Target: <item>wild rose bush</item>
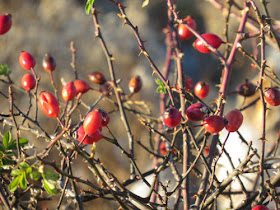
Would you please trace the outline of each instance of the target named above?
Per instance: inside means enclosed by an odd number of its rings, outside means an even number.
[[[0,150],[0,168],[1,174],[0,191],[1,205],[8,209],[19,208],[25,209],[40,208],[70,208],[85,209],[93,206],[126,209],[158,209],[162,208],[179,209],[250,209],[258,205],[258,209],[278,208],[279,204],[277,189],[280,180],[278,158],[279,124],[277,124],[280,100],[279,81],[276,70],[268,55],[270,51],[279,52],[278,21],[271,17],[267,2],[249,0],[241,3],[234,1],[209,1],[217,13],[223,14],[225,23],[217,26],[224,29],[223,35],[202,31],[192,14],[186,17],[181,17],[175,1],[166,0],[162,13],[166,14],[166,26],[163,30],[166,47],[165,54],[157,50],[148,48],[149,40],[145,40],[140,28],[132,21],[135,17],[125,13],[130,8],[118,0],[109,0],[107,4],[117,12],[109,11],[112,19],[119,22],[125,33],[113,35],[122,37],[122,41],[126,41],[126,36],[135,36],[134,41],[127,40],[132,49],[128,50],[145,59],[149,67],[148,73],[139,72],[127,81],[127,75],[119,76],[117,68],[118,58],[123,59],[122,49],[113,50],[118,54],[113,54],[110,47],[112,43],[104,35],[109,28],[103,27],[102,20],[108,8],[99,6],[99,1],[88,0],[85,6],[85,11],[94,31],[96,46],[103,51],[103,56],[98,56],[106,67],[102,70],[81,70],[78,64],[80,59],[84,61],[92,55],[82,58],[77,55],[80,46],[71,41],[66,60],[70,58],[71,71],[59,73],[58,61],[51,53],[39,52],[42,56],[40,61],[29,51],[15,48],[19,60],[12,60],[11,65],[3,63],[0,67],[2,108],[0,117],[2,122]],[[187,54],[184,50],[184,42],[193,43],[197,59],[204,61],[206,54],[218,62],[217,68],[220,81],[215,84],[205,81],[205,77],[194,80],[184,64]],[[4,13],[0,18],[0,38],[8,37],[12,32],[14,24],[13,14]],[[250,78],[246,78],[243,72],[237,73],[236,63],[246,63],[250,65]],[[25,71],[22,78],[10,67],[17,62],[19,71]],[[165,61],[163,69],[159,68],[156,58],[164,56]],[[145,0],[142,7],[148,8],[152,3]],[[146,92],[142,92],[145,85],[150,85]],[[240,85],[234,87],[236,79]],[[150,100],[148,96],[152,96],[155,100]],[[18,98],[28,104],[22,104]],[[105,152],[105,146],[109,151]]]

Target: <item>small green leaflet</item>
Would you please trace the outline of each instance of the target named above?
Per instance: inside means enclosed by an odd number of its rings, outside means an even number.
[[[0,65],[0,75],[9,76],[11,73],[11,69],[10,71],[9,66],[5,64],[6,65]]]
[[[19,184],[20,180],[20,178],[22,177],[18,176],[9,184],[9,190],[12,192],[16,191],[17,188]]]
[[[3,139],[3,143],[4,147],[8,149],[9,144],[11,141],[11,132],[9,131],[7,131],[4,135]]]
[[[165,88],[165,86],[164,82],[157,78],[156,77],[155,81],[159,86],[157,88],[157,92],[160,93],[166,94],[167,92]]]
[[[55,195],[57,193],[57,189],[55,187],[55,185],[54,185],[47,180],[45,179],[43,179],[43,186],[46,191],[51,195]]]
[[[85,7],[85,11],[88,16],[95,0],[87,0],[86,6]]]

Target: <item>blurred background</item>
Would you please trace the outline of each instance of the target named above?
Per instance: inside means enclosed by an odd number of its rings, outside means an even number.
[[[15,83],[15,103],[23,110],[27,110],[29,103],[28,94],[21,88],[20,83],[21,78],[27,71],[21,68],[18,62],[18,57],[21,51],[27,51],[35,57],[37,64],[35,68],[36,73],[41,76],[39,91],[52,91],[49,74],[42,69],[41,62],[46,52],[55,56],[57,66],[53,76],[60,96],[62,84],[74,80],[74,74],[70,65],[71,59],[70,42],[74,41],[77,50],[76,65],[79,79],[89,81],[87,76],[90,72],[100,71],[110,80],[107,62],[99,42],[95,37],[92,17],[86,15],[84,9],[86,1],[72,0],[0,0],[0,14],[11,13],[14,21],[11,30],[5,35],[0,37],[0,64],[8,64],[12,72],[11,78]],[[121,80],[120,85],[125,93],[129,95],[128,84],[131,77],[140,75],[143,81],[143,90],[133,96],[134,100],[144,101],[151,110],[153,116],[159,117],[159,95],[156,91],[157,86],[154,80],[156,76],[152,76],[152,69],[144,56],[138,56],[139,50],[136,38],[128,26],[123,26],[122,20],[117,16],[118,10],[115,5],[107,1],[96,0],[95,6],[99,12],[99,19],[103,35],[114,58],[114,62],[116,77]],[[143,0],[125,0],[120,2],[126,7],[127,15],[133,24],[138,26],[140,34],[150,55],[161,71],[164,67],[166,46],[163,30],[167,24],[166,0],[152,0],[147,7],[141,8]],[[181,43],[184,54],[183,63],[184,73],[191,78],[195,85],[200,79],[209,83],[211,92],[204,102],[208,103],[213,102],[218,96],[219,85],[222,68],[218,59],[212,54],[201,54],[192,47],[195,37]],[[207,1],[201,0],[176,0],[180,18],[184,18],[188,15],[193,16],[197,24],[197,30],[201,33],[207,32],[218,34],[224,41],[225,18],[224,13],[218,10]],[[117,176],[121,182],[129,178],[129,162],[121,153],[119,149],[104,141],[100,141],[97,145],[96,155],[108,170]],[[238,54],[233,70],[229,91],[234,91],[238,84],[244,82],[245,78],[256,81],[258,77],[258,71],[253,69],[250,62],[245,58]],[[118,113],[114,112],[111,116],[110,128],[124,148],[128,149],[127,136]],[[128,113],[129,120],[134,137],[145,145],[149,144],[149,133],[133,114]],[[142,171],[146,171],[152,168],[152,159],[142,148],[136,145],[135,159]],[[117,203],[98,199],[85,203],[85,209],[91,209],[92,205],[99,209],[118,209]],[[95,180],[85,164],[78,160],[72,164],[76,164],[74,174],[84,179]],[[268,65],[278,73],[279,52],[267,46]],[[279,117],[274,116],[269,119],[268,129],[272,130],[268,135],[268,140],[275,140],[277,131],[279,127]],[[31,140],[40,152],[48,143],[42,138],[37,139],[29,133],[21,132],[22,136]],[[56,127],[56,120],[45,117],[39,109],[39,118],[43,123],[45,129],[50,132]],[[259,119],[259,109],[256,105],[254,113],[251,111],[245,119],[246,124],[252,121],[252,117],[257,118],[250,128],[255,131],[256,126],[260,126]],[[228,99],[225,113],[234,107],[242,105],[242,99],[233,94]],[[280,19],[278,1],[272,0],[268,6],[272,18]],[[92,105],[101,94],[91,92],[82,97],[85,104]],[[234,40],[239,21],[233,18],[230,21],[230,43]],[[112,111],[115,107],[105,98],[96,106],[107,111]],[[243,125],[241,130],[247,133],[250,140],[254,140],[261,134],[257,132],[249,133]],[[8,101],[1,98],[1,112],[8,113]],[[241,44],[252,54],[252,41],[246,41]],[[8,85],[1,81],[0,86],[1,91],[8,93]],[[41,206],[53,209],[50,202],[42,202]],[[87,109],[80,107],[80,114],[86,114]],[[78,113],[72,123],[78,123],[79,119]],[[2,132],[7,131],[9,127],[3,126]],[[91,87],[98,89],[97,85],[90,83]],[[53,153],[51,158],[56,159],[57,155]],[[225,46],[218,49],[224,52]],[[237,1],[241,7],[243,1]],[[274,112],[280,109],[272,108]],[[224,1],[220,1],[227,7]],[[109,134],[104,131],[105,136]],[[63,101],[60,106],[64,106]]]

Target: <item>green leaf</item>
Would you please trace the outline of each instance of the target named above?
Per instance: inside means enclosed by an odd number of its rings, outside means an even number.
[[[57,189],[56,189],[54,184],[51,183],[45,179],[43,179],[43,181],[44,189],[51,195],[55,195],[57,193]]]
[[[147,6],[149,4],[149,0],[145,0],[142,5],[142,8]]]
[[[35,171],[30,174],[30,178],[36,181],[38,181],[40,179],[41,175],[42,174],[37,171]]]
[[[157,89],[157,93],[167,94],[165,93],[167,93],[166,89],[159,86]]]
[[[0,75],[9,76],[11,74],[11,70],[10,70],[8,65],[6,64],[4,65],[0,65]]]
[[[11,141],[11,133],[12,132],[8,131],[4,134],[3,141],[3,143],[4,147],[8,149],[8,146]]]
[[[20,180],[20,176],[16,176],[18,177],[15,177],[13,181],[9,184],[9,190],[12,192],[16,191],[17,188],[19,184]]]
[[[155,82],[160,86],[165,86],[163,81],[157,78],[156,77]]]
[[[85,7],[85,11],[88,16],[95,0],[88,0]]]
[[[27,183],[26,174],[24,171],[20,176],[20,180],[19,184],[20,182],[20,186],[22,189],[26,189],[27,187]]]
[[[30,168],[27,168],[26,173],[26,175],[28,178],[31,177],[32,171],[32,167],[28,167]]]
[[[3,161],[3,165],[11,165],[17,163],[15,161],[5,158],[3,158],[2,161]]]
[[[11,176],[17,176],[22,174],[23,172],[23,171],[19,169],[15,169],[11,171]]]
[[[28,163],[24,162],[23,161],[20,165],[21,170],[22,169],[26,169],[30,167]]]
[[[53,181],[57,181],[59,179],[59,175],[56,173],[52,171],[47,171],[45,172],[44,173],[44,177],[47,179],[49,179]]]
[[[19,143],[20,147],[22,147],[29,142],[28,141],[26,138],[24,138],[20,137],[19,139]],[[13,142],[12,140],[12,142],[8,147],[8,149],[16,150],[17,148],[17,143],[15,139]]]

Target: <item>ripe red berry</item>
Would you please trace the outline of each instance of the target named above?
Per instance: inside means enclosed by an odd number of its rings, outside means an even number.
[[[107,126],[107,124],[108,124],[110,120],[110,116],[109,115],[107,111],[106,113],[106,111],[102,109],[98,109],[99,111],[100,113],[101,111],[102,117],[102,121],[100,126],[103,127],[103,126]]]
[[[34,88],[36,83],[36,81],[33,75],[29,73],[26,74],[22,77],[21,84],[24,89],[28,92]]]
[[[93,72],[89,74],[88,75],[90,81],[97,84],[104,84],[106,82],[106,78],[105,78],[104,74],[100,73],[102,72],[95,71],[97,72]]]
[[[210,45],[216,49],[220,47],[219,46],[224,42],[220,39],[220,37],[214,34],[208,33],[206,33],[201,35]],[[208,48],[207,48],[201,39],[197,38],[194,44],[194,46],[199,52],[204,53],[209,53],[212,51]]]
[[[83,126],[81,126],[76,132],[76,136],[77,140],[81,141],[79,142],[83,141],[83,144],[93,144],[93,142],[97,142],[101,139],[103,138],[102,132],[102,128],[100,126],[99,129],[90,136],[86,135],[88,136],[84,137],[85,134]]]
[[[59,113],[59,106],[58,102],[56,98],[52,93],[43,91],[39,96],[39,106],[44,113],[49,117],[55,118],[58,117]]]
[[[42,66],[45,71],[50,72],[54,71],[56,67],[56,62],[54,58],[54,57],[47,53],[46,55],[45,53],[45,56],[42,61]]]
[[[195,85],[194,90],[195,95],[201,99],[202,99],[208,96],[209,90],[210,90],[209,85],[208,83],[201,81],[199,82]]]
[[[102,113],[97,109],[95,110],[94,110],[89,113],[88,114],[84,120],[83,124],[84,130],[87,135],[92,136],[97,130],[101,125],[103,119],[102,117]]]
[[[36,62],[34,58],[30,53],[23,51],[20,54],[19,58],[19,62],[22,68],[24,68],[26,70],[30,70],[35,67]]]
[[[280,105],[280,91],[276,88],[269,88],[265,91],[264,95],[265,99],[266,99],[267,103],[273,106],[277,106]]]
[[[207,132],[212,133],[217,133],[219,132],[226,126],[226,122],[224,118],[220,116],[214,115],[211,116],[205,119],[204,126],[204,128]]]
[[[142,81],[140,77],[141,76],[135,76],[137,77],[133,77],[130,81],[128,85],[129,89],[131,93],[135,93],[139,92],[142,86]]]
[[[250,210],[268,210],[270,209],[263,205],[259,205],[254,207]]]
[[[75,80],[74,83],[74,85],[77,91],[77,93],[79,93],[83,94],[87,92],[90,88],[89,84],[85,81],[83,80]]]
[[[190,121],[199,121],[203,120],[208,116],[209,112],[208,108],[204,104],[198,103],[196,103],[191,105],[187,108],[186,113],[187,116]]]
[[[173,108],[168,108],[165,112],[163,116],[163,121],[166,126],[171,127],[175,127],[180,123],[181,119],[181,115],[179,111],[177,109]]]
[[[184,23],[180,23],[182,24],[179,24],[178,29],[178,34],[181,40],[186,40],[192,37],[193,35],[193,33],[188,29]],[[196,30],[196,23],[194,19],[190,16],[187,16],[184,20],[192,29]]]
[[[239,110],[235,109],[227,113],[227,116],[226,114],[225,118],[227,121],[227,125],[225,126],[226,130],[230,131],[228,132],[233,132],[237,131],[242,124],[243,120],[243,116],[241,112]]]
[[[77,91],[75,86],[73,82],[71,82],[67,83],[62,89],[62,93],[61,91],[62,97],[65,101],[69,101],[74,99],[77,94]]]
[[[243,82],[245,83],[240,84],[237,88],[237,93],[240,95],[247,97],[254,95],[256,91],[256,86],[252,83],[248,81]]]
[[[11,14],[3,14],[5,15],[1,15],[0,18],[0,35],[7,33],[10,29],[12,25],[12,18]]]

